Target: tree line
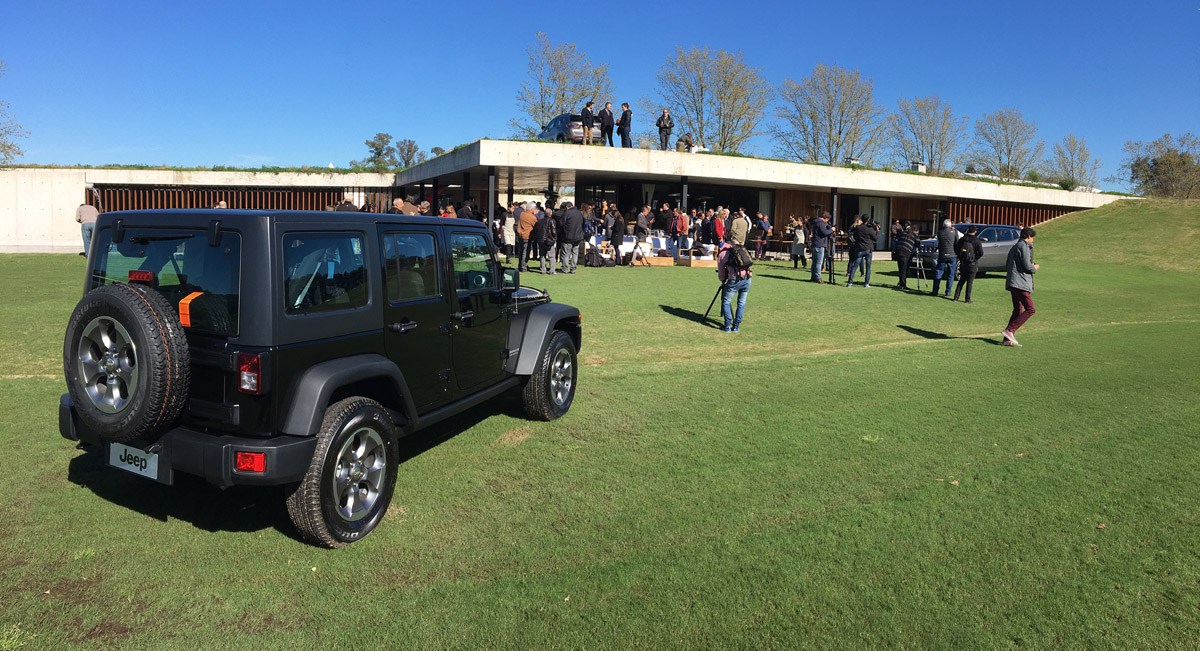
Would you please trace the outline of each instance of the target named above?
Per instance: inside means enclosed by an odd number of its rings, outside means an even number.
[[[1015,107],[1002,107],[973,121],[956,114],[949,102],[937,96],[901,98],[891,111],[876,102],[871,78],[835,65],[817,64],[809,76],[772,85],[737,52],[701,47],[676,47],[656,72],[655,97],[639,101],[647,116],[657,115],[659,107],[671,108],[679,130],[693,135],[695,141],[716,152],[741,153],[753,137],[770,135],[777,156],[800,162],[836,165],[848,160],[872,167],[907,169],[912,162],[924,163],[929,174],[952,175],[959,171],[1008,179],[1055,183],[1068,190],[1097,186],[1101,161],[1093,156],[1085,138],[1072,132],[1053,145],[1048,156],[1036,124]],[[510,121],[514,137],[533,138],[556,115],[578,112],[587,99],[603,102],[615,96],[607,65],[594,63],[572,43],[553,44],[545,33],[538,33],[535,44],[525,50],[529,56],[528,75],[515,96],[518,115]],[[1200,147],[1191,133],[1176,137],[1168,135],[1151,143],[1127,142],[1125,148],[1127,158],[1120,177],[1106,180],[1130,182],[1139,193],[1155,196],[1200,197]]]

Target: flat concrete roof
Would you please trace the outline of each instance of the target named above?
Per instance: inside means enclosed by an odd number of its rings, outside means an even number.
[[[497,196],[502,196],[510,189],[538,189],[553,186],[575,186],[579,176],[615,181],[649,181],[678,184],[685,176],[689,183],[760,188],[828,191],[836,187],[841,194],[947,199],[952,198],[1056,206],[1083,209],[1099,207],[1123,198],[1119,196],[928,176],[921,174],[877,171],[713,154],[694,154],[643,149],[628,149],[543,142],[504,141],[483,139],[408,169],[396,175],[396,186],[412,186],[437,180],[441,188],[461,186],[467,174],[472,192],[488,188],[488,168],[495,167]]]

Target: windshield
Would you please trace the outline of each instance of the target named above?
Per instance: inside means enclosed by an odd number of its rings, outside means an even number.
[[[107,228],[95,233],[100,240],[89,289],[103,285],[130,282],[132,272],[146,272],[139,281],[154,287],[175,307],[185,328],[228,336],[237,335],[240,269],[240,234],[225,231],[218,246],[209,246],[207,232],[170,229],[126,228],[123,240],[118,243],[111,242],[112,228]]]

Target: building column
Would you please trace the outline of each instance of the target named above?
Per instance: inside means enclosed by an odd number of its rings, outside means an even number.
[[[689,181],[687,176],[681,176],[681,202],[680,209],[684,212],[686,212],[688,208],[688,189]]]
[[[496,171],[494,166],[488,166],[488,203],[487,214],[489,227],[492,223],[492,221],[495,217],[496,193]]]
[[[464,202],[471,198],[470,177],[470,172],[463,172],[462,191],[462,201]]]
[[[508,167],[507,182],[507,201],[506,208],[514,202],[514,189],[513,185],[514,181],[514,174],[513,167]]]
[[[440,191],[439,184],[439,179],[435,177],[432,181],[432,190],[431,213],[435,216],[440,211],[439,198]]]

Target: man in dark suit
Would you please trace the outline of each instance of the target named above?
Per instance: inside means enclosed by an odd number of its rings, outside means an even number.
[[[631,127],[632,114],[628,103],[622,103],[622,112],[619,120],[617,124],[619,134],[621,138],[622,148],[632,148]]]
[[[613,146],[613,139],[614,117],[611,108],[611,102],[606,102],[605,106],[599,113],[602,143],[606,141],[609,147]]]
[[[593,139],[594,115],[593,111],[594,101],[589,100],[581,111],[582,135],[582,145],[589,145],[593,143]]]

